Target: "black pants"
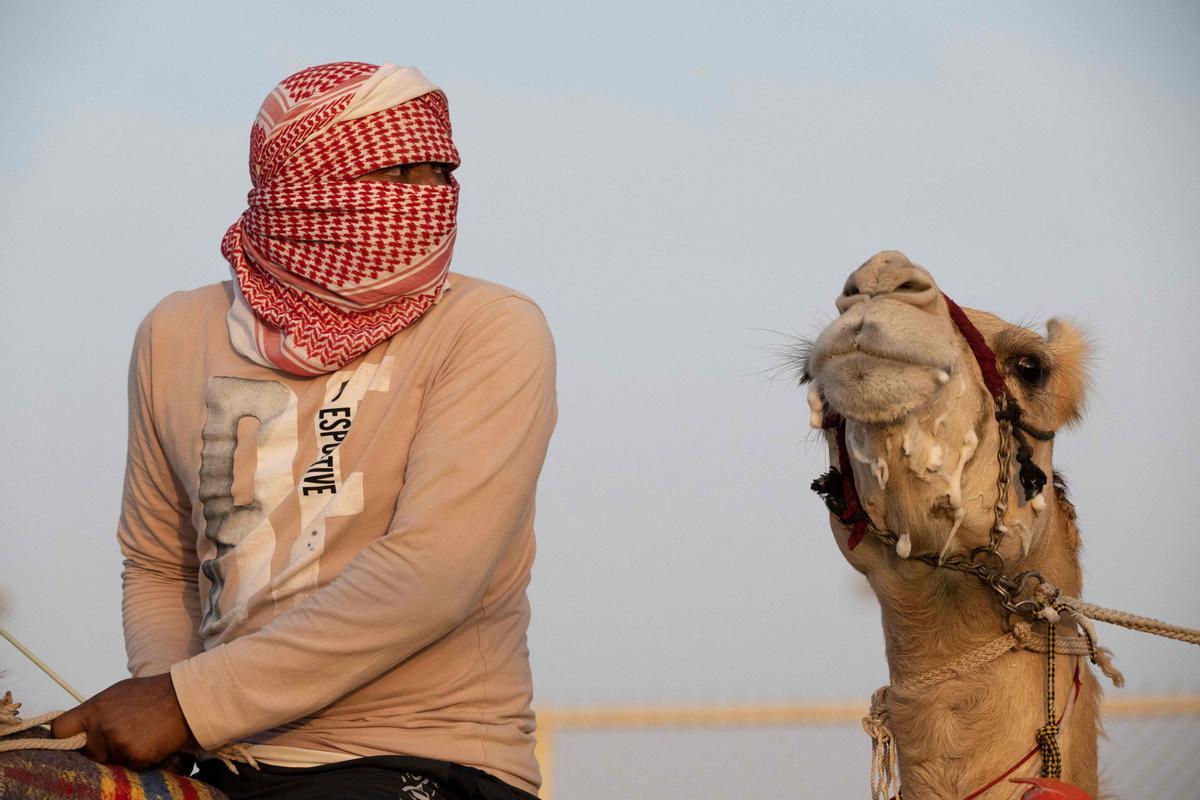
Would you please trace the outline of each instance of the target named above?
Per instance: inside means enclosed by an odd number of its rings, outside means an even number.
[[[374,756],[307,768],[290,768],[262,765],[260,770],[239,763],[239,774],[235,775],[219,760],[210,760],[202,763],[196,777],[223,792],[232,800],[535,800],[535,796],[511,786],[484,772],[455,763],[405,756]]]

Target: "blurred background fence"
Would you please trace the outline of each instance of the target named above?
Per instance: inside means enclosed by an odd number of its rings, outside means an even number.
[[[709,800],[751,797],[741,793],[744,787],[754,786],[753,798],[868,798],[869,740],[859,723],[868,705],[864,702],[680,707],[545,708],[538,711],[538,754],[544,777],[543,800]],[[1107,795],[1134,800],[1195,800],[1200,797],[1200,694],[1129,697],[1111,696],[1104,701],[1103,719],[1108,737],[1100,743],[1103,784]]]

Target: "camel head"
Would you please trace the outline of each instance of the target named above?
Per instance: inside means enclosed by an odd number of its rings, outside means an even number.
[[[1067,322],[1050,319],[1045,336],[974,309],[959,310],[941,291],[929,272],[896,251],[882,251],[851,273],[836,304],[839,314],[803,355],[802,378],[809,383],[813,426],[826,428],[833,467],[849,465],[862,509],[876,528],[896,534],[895,556],[901,559],[920,553],[945,557],[988,544],[995,521],[1001,468],[1009,471],[1001,555],[1010,565],[1027,557],[1045,530],[1046,506],[1055,502],[1052,474],[1052,433],[1079,418],[1084,403],[1086,343],[1080,332]],[[878,561],[879,542],[859,549],[850,528],[833,518],[837,542],[852,565],[867,574]],[[988,378],[954,313],[966,316],[993,353],[996,370]],[[997,421],[997,386],[1020,411],[1020,424],[1006,425]],[[1005,440],[1011,455],[1002,466],[997,453]],[[837,432],[828,421],[844,419],[844,432]],[[1021,466],[1016,458],[1019,443],[1025,445]],[[838,437],[844,437],[845,453],[839,452]],[[1034,481],[1042,471],[1044,486]]]

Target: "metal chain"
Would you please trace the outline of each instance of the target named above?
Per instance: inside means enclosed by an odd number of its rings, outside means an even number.
[[[1036,592],[1045,580],[1037,570],[1027,570],[1010,577],[1006,573],[1006,562],[999,549],[1007,532],[1005,521],[1007,515],[1012,468],[1012,446],[1017,436],[1008,411],[1008,398],[1003,396],[998,399],[997,494],[994,510],[994,518],[988,544],[972,549],[965,555],[955,555],[943,558],[929,554],[917,554],[910,557],[934,568],[945,568],[974,576],[995,593],[1002,607],[1010,613],[1035,619],[1047,604],[1054,609],[1058,593],[1047,602],[1038,598]],[[1046,723],[1037,731],[1036,738],[1042,761],[1041,773],[1043,777],[1061,778],[1062,755],[1058,740],[1059,726],[1055,719],[1055,675],[1056,625],[1054,619],[1047,619],[1047,652]],[[866,525],[871,534],[893,549],[899,538],[890,531],[879,529],[867,514]],[[1089,651],[1095,663],[1095,645],[1089,632],[1083,626]],[[877,752],[875,746],[878,742],[873,733],[873,757]],[[872,793],[876,794],[874,771],[872,777]],[[1025,587],[1032,580],[1032,588],[1027,596]]]
[[[997,486],[997,497],[994,509],[994,523],[991,531],[989,551],[996,552],[1007,531],[1004,522],[1007,516],[1010,478],[1012,468],[1011,451],[1013,436],[1013,427],[1011,422],[998,419],[999,439],[997,454],[998,465]],[[1007,412],[1008,400],[1006,396],[1002,396],[999,401],[998,418]]]
[[[1042,574],[1035,570],[1028,570],[1011,577],[1007,577],[1003,558],[990,544],[972,549],[966,556],[956,555],[941,559],[931,554],[914,554],[909,558],[936,568],[944,568],[974,576],[995,593],[1000,603],[1007,611],[1021,615],[1032,615],[1042,608],[1043,602],[1031,597],[1023,599],[1026,584],[1033,580],[1032,589],[1036,589],[1044,580]],[[889,531],[879,529],[872,523],[868,522],[868,529],[872,534],[890,547],[894,547],[897,541],[896,535]]]
[[[996,594],[1001,605],[1012,614],[1033,615],[1044,605],[1036,599],[1022,599],[1026,585],[1032,578],[1034,589],[1044,581],[1042,575],[1033,569],[1008,578],[1004,559],[998,550],[1007,531],[1004,522],[1007,514],[1012,465],[1013,424],[1003,417],[1008,407],[1007,396],[999,399],[998,425],[999,429],[997,489],[997,497],[994,506],[994,520],[987,545],[972,549],[966,556],[956,555],[943,558],[928,554],[913,555],[910,559],[975,576]],[[875,536],[893,549],[899,538],[891,531],[879,529],[868,517],[867,528]]]

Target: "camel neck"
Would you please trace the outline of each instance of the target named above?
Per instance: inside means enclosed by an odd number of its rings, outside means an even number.
[[[880,603],[890,672],[893,682],[902,682],[952,660],[1011,629],[1008,612],[999,604],[997,595],[976,576],[940,568],[912,559],[904,560],[891,557],[868,577]],[[1021,554],[1017,540],[1009,541],[1001,551],[1007,555],[1007,573],[1011,575],[1026,570],[1037,570],[1048,581],[1076,597],[1081,591],[1081,573],[1078,560],[1078,533],[1074,524],[1074,513],[1067,500],[1048,488],[1044,525],[1035,538],[1027,556]],[[972,532],[970,538],[984,538]]]
[[[1035,652],[1015,651],[916,693],[889,692],[888,717],[898,748],[902,781],[906,795],[954,800],[1001,773],[1031,746],[1033,733],[1042,723],[1046,657]],[[897,688],[972,651],[1009,630],[1009,617],[993,593],[976,577],[897,558],[869,577],[880,601],[891,683]],[[1069,504],[1049,497],[1046,526],[1027,557],[1014,562],[1009,570],[1038,569],[1051,581],[1076,591],[1079,587],[1078,538]],[[1088,710],[1070,733],[1072,760],[1082,767],[1094,763],[1094,710]],[[1059,670],[1058,695],[1063,698],[1070,689],[1068,669]],[[1088,674],[1083,682],[1094,691],[1094,682]],[[1069,635],[1068,629],[1060,626],[1060,634]]]

